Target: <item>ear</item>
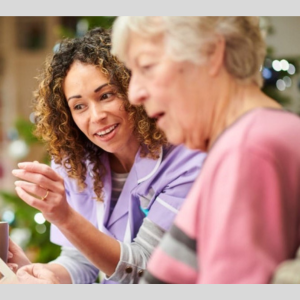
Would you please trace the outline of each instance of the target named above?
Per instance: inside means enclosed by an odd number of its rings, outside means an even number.
[[[218,35],[215,42],[214,47],[214,48],[209,55],[209,74],[214,77],[218,75],[223,65],[225,53],[225,47],[226,45],[224,37],[220,35]]]

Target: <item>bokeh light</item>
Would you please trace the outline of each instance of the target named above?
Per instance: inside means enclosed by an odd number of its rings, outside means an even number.
[[[292,75],[295,74],[296,70],[295,66],[293,64],[289,64],[289,66],[288,71],[287,69],[288,74]]]
[[[284,75],[283,80],[285,83],[286,87],[291,87],[292,85],[292,81],[290,77],[289,76],[285,76]]]
[[[37,224],[35,228],[38,233],[41,234],[45,233],[46,232],[46,228],[45,224]]]
[[[37,213],[35,214],[34,219],[36,223],[41,224],[45,223],[46,220],[45,219],[42,213],[38,212],[40,213]]]
[[[278,72],[281,71],[281,64],[278,60],[274,60],[272,63],[272,66],[274,70]]]
[[[2,220],[5,222],[9,223],[9,224],[13,223],[13,222],[15,219],[15,214],[14,212],[10,210],[7,210],[3,212],[2,216]]]
[[[278,81],[277,79],[276,85],[277,89],[281,91],[284,91],[286,87],[286,86],[285,82],[281,79],[279,79]]]
[[[280,61],[281,68],[283,71],[287,71],[289,68],[289,64],[287,60],[283,59]]]

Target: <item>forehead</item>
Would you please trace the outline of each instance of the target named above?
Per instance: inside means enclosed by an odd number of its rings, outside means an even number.
[[[126,63],[130,64],[135,62],[140,56],[145,55],[157,55],[165,53],[165,46],[164,39],[163,35],[158,35],[151,37],[145,37],[133,32],[131,32],[129,36],[129,38],[126,51]]]

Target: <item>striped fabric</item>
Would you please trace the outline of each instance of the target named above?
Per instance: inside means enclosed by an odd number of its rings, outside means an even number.
[[[120,243],[121,247],[121,256],[115,272],[112,276],[106,279],[112,280],[121,283],[138,283],[142,274],[143,274],[150,256],[155,248],[158,244],[165,232],[164,230],[157,226],[157,225],[147,218],[145,218],[136,238],[134,239],[133,243]],[[128,274],[125,270],[129,267],[132,267],[132,272]]]
[[[127,178],[129,173],[118,173],[112,172],[112,192],[111,197],[110,216],[117,202],[122,190]]]
[[[187,284],[195,282],[198,270],[196,255],[196,241],[188,236],[174,224],[171,228],[169,232],[166,233],[162,240],[151,261],[145,274],[141,279],[139,283],[141,284],[178,283]],[[170,280],[169,266],[172,266],[172,269],[177,269],[176,273],[173,274],[171,283]]]
[[[63,246],[62,249],[61,255],[54,260],[49,263],[59,264],[64,267],[69,272],[73,284],[88,284],[96,281],[99,273],[99,270],[88,261],[77,249],[69,247]]]

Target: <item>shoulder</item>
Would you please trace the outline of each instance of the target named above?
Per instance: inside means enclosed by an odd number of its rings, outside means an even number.
[[[56,162],[52,159],[50,163],[51,168],[57,173],[61,176],[65,177],[66,175],[67,177],[67,173],[65,168],[60,164],[54,163]]]
[[[182,172],[186,172],[188,170],[197,172],[201,169],[205,159],[208,153],[199,150],[195,150],[189,149],[183,145],[179,145],[175,146],[171,145],[164,148],[163,151],[163,156],[161,164],[161,167],[167,169],[171,172],[172,171],[174,175]]]
[[[241,117],[226,129],[217,139],[210,152],[215,152],[215,148],[224,150],[225,152],[237,148],[244,150],[246,149],[260,151],[267,149],[271,149],[274,147],[280,147],[298,143],[299,139],[295,138],[299,135],[300,129],[300,118],[295,114],[283,110],[273,109],[257,109],[247,113]]]
[[[172,145],[164,146],[163,149],[163,159],[168,159],[176,157],[176,158],[189,157],[199,157],[206,156],[206,154],[204,151],[193,149],[189,149],[182,144],[180,145]]]

